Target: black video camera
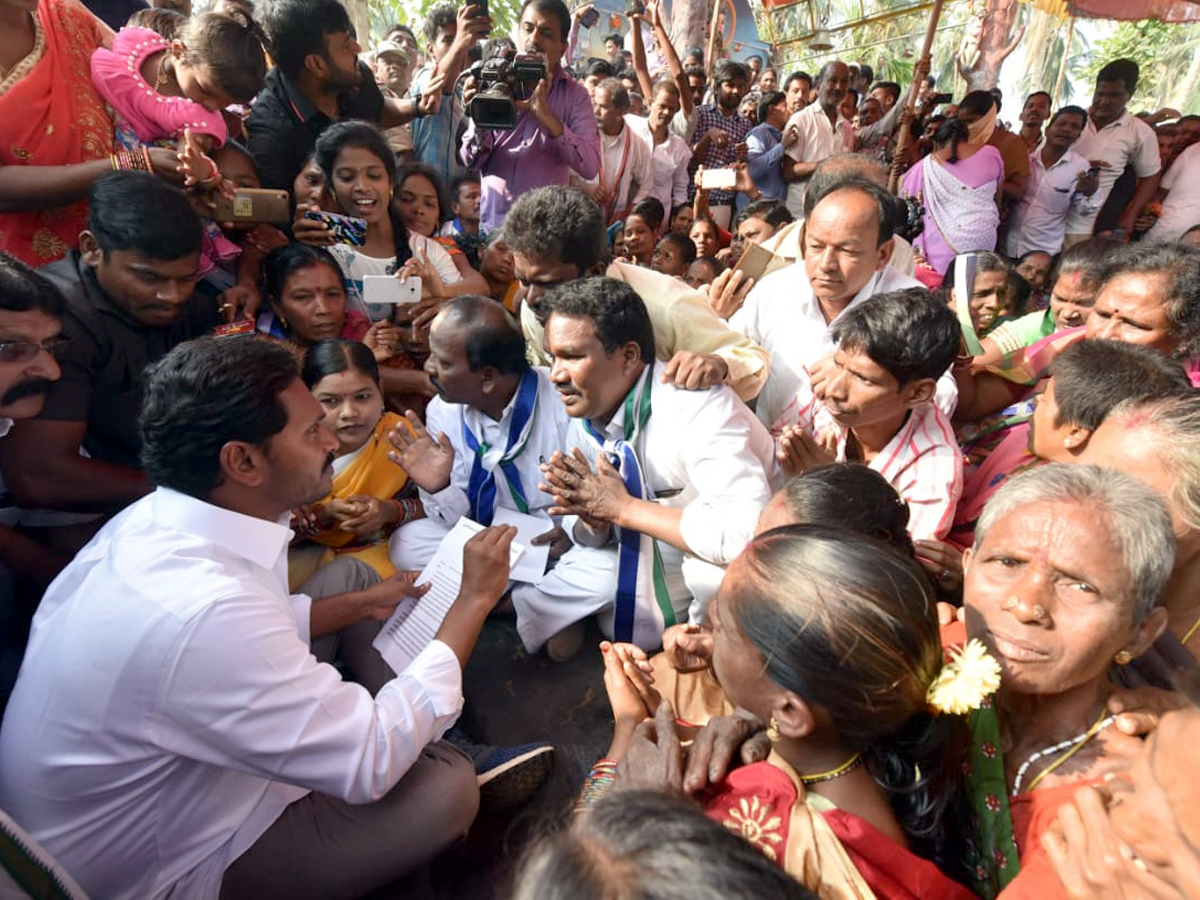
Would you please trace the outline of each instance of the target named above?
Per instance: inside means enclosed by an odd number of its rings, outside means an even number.
[[[544,56],[540,54],[520,54],[509,52],[482,60],[473,67],[480,88],[467,106],[467,114],[480,129],[510,130],[515,127],[517,115],[515,101],[528,100],[539,82],[547,76],[547,68]]]

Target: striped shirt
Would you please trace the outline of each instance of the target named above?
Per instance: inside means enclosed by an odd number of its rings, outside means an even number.
[[[950,530],[962,492],[963,476],[962,456],[948,418],[933,402],[926,402],[914,409],[894,436],[868,465],[890,483],[909,507],[910,515],[908,530],[913,539],[944,539]],[[850,430],[839,426],[813,394],[806,380],[796,398],[785,409],[771,429],[776,438],[788,425],[799,425],[813,436],[837,434],[837,460],[845,463]]]
[[[737,113],[730,116],[723,115],[716,105],[702,105],[696,108],[696,126],[693,137],[697,141],[714,127],[728,133],[729,141],[724,148],[718,148],[715,143],[710,144],[706,156],[700,160],[693,158],[693,164],[703,164],[706,170],[731,167],[736,159],[736,146],[745,142],[753,124],[750,120]],[[709,191],[709,205],[729,204],[734,198],[735,192],[714,189]]]

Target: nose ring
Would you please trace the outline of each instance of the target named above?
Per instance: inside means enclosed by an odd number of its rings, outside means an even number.
[[[1010,596],[1004,600],[1001,608],[1006,611],[1010,611],[1016,608],[1019,602],[1017,596]]]

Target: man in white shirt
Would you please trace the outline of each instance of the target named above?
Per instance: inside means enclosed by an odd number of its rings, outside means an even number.
[[[650,151],[652,179],[650,195],[659,200],[667,217],[675,207],[687,204],[689,182],[688,171],[692,153],[687,143],[671,129],[670,124],[680,109],[682,96],[676,83],[669,79],[663,79],[653,85],[647,99],[649,104],[647,117],[626,116],[626,124]]]
[[[779,421],[779,458],[785,475],[791,476],[828,462],[860,462],[881,473],[909,507],[908,531],[914,539],[943,539],[951,527],[962,488],[962,455],[949,419],[933,401],[939,377],[951,366],[961,343],[961,329],[952,311],[922,287],[875,295],[845,311],[831,330],[838,345],[821,400],[817,400],[806,381]]]
[[[654,330],[645,306],[629,285],[609,278],[591,278],[558,288],[547,297],[546,345],[555,360],[550,375],[573,422],[565,453],[556,453],[545,467],[544,489],[555,498],[551,513],[575,516],[570,528],[577,543],[606,548],[617,568],[617,589],[610,632],[616,641],[632,641],[647,650],[659,646],[664,628],[686,619],[701,621],[728,564],[746,546],[777,479],[772,439],[746,406],[724,384],[693,392],[662,382],[662,363],[655,363]]]
[[[600,167],[596,179],[584,180],[573,174],[570,182],[589,195],[602,209],[606,224],[623,221],[635,204],[649,195],[653,187],[653,176],[651,150],[625,122],[631,106],[628,91],[621,81],[611,77],[597,85],[592,94],[592,104],[600,134]]]
[[[550,499],[538,490],[541,463],[566,446],[568,418],[544,369],[532,367],[525,360],[525,338],[501,304],[489,298],[464,296],[451,300],[433,321],[430,333],[430,356],[424,366],[439,393],[427,407],[425,426],[409,413],[416,435],[405,429],[395,429],[390,437],[398,452],[397,460],[418,486],[427,518],[405,524],[393,534],[389,552],[400,570],[421,570],[432,558],[441,542],[463,515],[488,526],[499,509],[543,518],[545,527],[530,542],[550,545],[551,567],[533,582],[515,581],[512,592],[518,631],[529,653],[545,648],[557,661],[575,655],[583,629],[572,629],[555,641],[561,632],[610,603],[615,584],[611,562],[595,549],[576,546],[548,511]]]
[[[854,149],[854,136],[851,124],[841,113],[839,107],[847,92],[850,76],[848,65],[839,61],[831,61],[821,68],[817,81],[817,101],[791,116],[783,130],[784,157],[781,164],[784,180],[788,185],[786,205],[796,219],[803,215],[805,188],[817,165],[823,160],[837,153]]]
[[[844,311],[876,293],[920,286],[918,282],[887,265],[892,253],[892,197],[875,183],[861,178],[848,178],[833,187],[812,205],[805,227],[802,260],[767,276],[747,294],[744,304],[729,318],[729,325],[763,346],[771,355],[771,370],[755,405],[758,418],[770,427],[796,395],[807,370],[812,370],[833,352],[832,326]]]
[[[1015,259],[1037,249],[1053,256],[1062,251],[1068,216],[1075,208],[1085,213],[1095,206],[1091,199],[1098,188],[1098,169],[1093,169],[1089,161],[1070,149],[1082,132],[1087,120],[1087,111],[1077,106],[1065,106],[1058,110],[1050,120],[1044,140],[1038,148],[1030,153],[1031,175],[1026,192],[1014,207],[1008,224],[1005,253]]]
[[[1200,144],[1192,144],[1182,151],[1163,176],[1158,196],[1163,211],[1142,240],[1150,242],[1177,241],[1189,229],[1200,222]]]
[[[1068,247],[1092,236],[1097,216],[1117,180],[1128,166],[1132,166],[1137,179],[1136,192],[1120,216],[1118,224],[1127,236],[1133,233],[1135,219],[1142,209],[1153,200],[1159,184],[1160,164],[1157,138],[1153,129],[1129,113],[1126,106],[1136,87],[1139,71],[1137,64],[1127,59],[1118,59],[1105,65],[1098,73],[1090,114],[1082,135],[1072,149],[1099,169],[1099,188],[1093,196],[1095,208],[1089,212],[1076,208],[1068,217],[1064,246]]]
[[[403,574],[382,583],[356,560],[338,560],[323,569],[325,586],[351,589],[316,599],[287,593],[288,512],[329,492],[336,438],[322,423],[324,412],[299,378],[293,355],[275,344],[238,338],[205,338],[180,345],[151,368],[142,413],[144,468],[157,490],[111,520],[52,584],[37,611],[26,657],[0,732],[0,806],[60,861],[90,895],[105,898],[226,897],[366,895],[429,860],[464,833],[478,809],[478,789],[470,760],[438,740],[462,709],[461,673],[485,619],[505,588],[513,529],[489,529],[467,545],[461,591],[432,643],[374,696],[313,657],[309,640],[367,620],[383,621],[405,595],[419,594]]]

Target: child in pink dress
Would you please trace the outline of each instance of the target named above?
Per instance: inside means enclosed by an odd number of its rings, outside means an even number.
[[[117,140],[128,148],[164,141],[176,147],[187,186],[208,192],[214,189],[226,190],[220,171],[207,152],[224,144],[229,134],[222,112],[227,106],[250,101],[262,87],[266,70],[261,31],[244,13],[205,13],[190,19],[173,42],[147,28],[125,27],[116,34],[112,49],[98,48],[90,60],[93,84],[115,112]],[[201,277],[236,259],[241,250],[212,221],[205,219],[205,235],[200,264]]]
[[[205,13],[190,19],[173,42],[146,28],[126,27],[117,32],[111,49],[98,48],[91,57],[91,74],[95,87],[117,114],[118,128],[141,144],[168,141],[176,143],[189,184],[217,182],[219,173],[206,152],[225,143],[228,132],[221,112],[226,106],[250,101],[261,88],[267,71],[260,30],[245,14],[236,11],[228,15]]]

